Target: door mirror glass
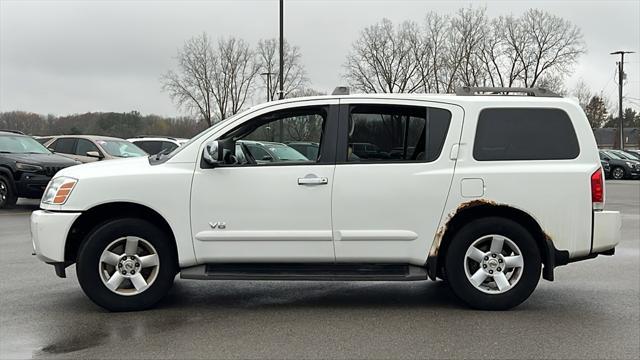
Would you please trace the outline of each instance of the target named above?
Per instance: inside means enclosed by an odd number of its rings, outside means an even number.
[[[86,156],[96,158],[101,159],[104,157],[97,151],[87,151],[86,154]]]
[[[213,140],[206,143],[203,152],[203,158],[206,163],[210,165],[214,166],[218,165],[222,163],[222,147],[220,141],[216,140]]]

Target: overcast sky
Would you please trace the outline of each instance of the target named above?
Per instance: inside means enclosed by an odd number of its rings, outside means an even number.
[[[214,37],[236,36],[255,44],[260,38],[278,37],[278,0],[228,1],[22,1],[0,0],[0,111],[21,110],[60,115],[93,111],[137,111],[172,116],[180,114],[160,85],[159,76],[175,66],[176,51],[186,39],[204,32]],[[581,28],[589,52],[580,59],[568,86],[583,78],[594,91],[602,91],[612,102],[617,101],[617,88],[614,76],[616,58],[608,53],[617,49],[640,51],[640,1],[595,1],[575,0],[553,1],[338,1],[285,0],[285,35],[289,42],[300,47],[312,88],[329,93],[336,85],[344,83],[342,65],[351,45],[363,28],[386,17],[397,23],[408,19],[421,22],[427,11],[450,13],[467,6],[486,6],[489,17],[511,14],[517,15],[532,7],[544,9],[569,20]],[[632,53],[624,63],[628,77],[625,90],[629,105],[640,109],[640,56]]]

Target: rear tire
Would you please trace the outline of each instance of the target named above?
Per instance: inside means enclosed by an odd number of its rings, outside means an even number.
[[[152,224],[142,219],[124,218],[109,221],[99,226],[89,234],[80,249],[77,261],[77,278],[84,292],[96,304],[110,311],[135,311],[149,309],[158,303],[170,290],[177,272],[177,259],[169,236]]]
[[[455,295],[472,308],[484,310],[504,310],[512,308],[520,304],[528,298],[536,287],[540,278],[541,270],[541,256],[534,238],[523,226],[511,220],[498,217],[488,217],[472,221],[457,232],[448,248],[445,258],[445,273],[451,288]]]
[[[17,201],[17,196],[14,189],[13,182],[8,178],[6,176],[0,175],[0,209],[9,208],[14,207]]]

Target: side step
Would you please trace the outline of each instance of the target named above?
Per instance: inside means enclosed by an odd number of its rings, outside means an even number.
[[[330,281],[415,281],[428,279],[426,268],[410,265],[398,264],[296,264],[278,263],[280,264],[208,264],[181,269],[180,277],[184,279],[215,280],[307,280]]]

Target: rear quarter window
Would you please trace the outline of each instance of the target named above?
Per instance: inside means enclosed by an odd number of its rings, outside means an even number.
[[[579,143],[572,123],[567,113],[560,109],[542,108],[490,108],[481,111],[478,120],[473,151],[474,158],[479,161],[551,160],[574,159],[579,155]]]

